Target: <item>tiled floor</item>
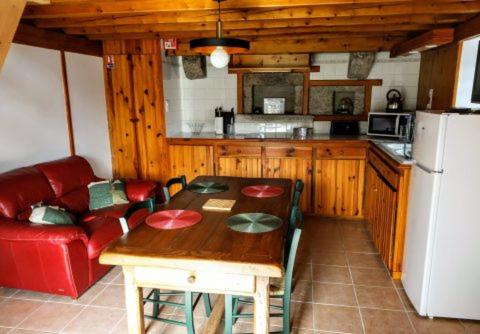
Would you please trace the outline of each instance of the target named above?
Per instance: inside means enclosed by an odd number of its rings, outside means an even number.
[[[358,222],[330,221],[307,218],[296,267],[296,281],[292,304],[294,333],[418,333],[441,334],[480,333],[480,322],[445,319],[428,320],[417,316],[408,301],[400,282],[392,281],[375,251],[363,224]],[[100,281],[77,300],[37,293],[0,288],[0,334],[57,333],[76,333],[88,334],[127,333],[124,305],[123,278],[120,270],[116,267]],[[148,333],[186,333],[184,328],[146,320]],[[199,334],[206,319],[203,307],[196,309],[195,325]],[[161,316],[182,319],[182,311],[172,308],[163,308]],[[235,331],[249,331],[252,323],[241,319],[235,327]],[[281,330],[279,318],[271,319],[272,330]]]

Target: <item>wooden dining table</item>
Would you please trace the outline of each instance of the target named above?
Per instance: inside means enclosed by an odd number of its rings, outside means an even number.
[[[156,206],[156,211],[178,209],[198,211],[202,216],[200,223],[186,228],[167,230],[153,228],[144,223],[126,234],[103,251],[100,258],[102,264],[122,266],[124,275],[127,316],[129,333],[145,333],[143,306],[143,288],[156,288],[160,289],[250,296],[254,298],[254,332],[258,334],[269,333],[269,279],[283,276],[283,250],[288,223],[292,182],[288,179],[248,178],[208,176],[200,176],[191,182],[211,181],[228,185],[228,191],[210,194],[200,194],[187,190],[183,190],[174,195],[169,203]],[[227,226],[227,219],[234,214],[255,212],[265,213],[280,217],[283,221],[283,226],[272,231],[263,233],[248,233],[234,231]],[[243,195],[241,189],[252,185],[269,185],[281,187],[285,190],[280,196],[268,198],[254,198]],[[209,198],[236,200],[235,204],[230,212],[205,211],[201,208]],[[210,331],[218,324],[223,312],[223,298],[219,298],[215,304],[210,318],[204,327]]]

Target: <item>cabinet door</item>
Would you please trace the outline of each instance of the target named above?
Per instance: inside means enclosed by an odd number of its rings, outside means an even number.
[[[177,177],[181,175],[185,175],[188,183],[190,182],[198,176],[205,175],[213,175],[213,146],[175,145],[169,145],[170,169],[171,173],[170,177]],[[174,185],[171,189],[172,194],[176,192],[180,189],[180,186]]]
[[[250,178],[262,177],[261,164],[261,158],[253,157],[219,157],[217,165],[217,175],[222,176],[251,177]]]
[[[360,218],[363,217],[363,198],[364,184],[365,164],[365,160],[345,160],[323,159],[316,161],[315,196],[315,213],[325,216],[336,217],[356,217]]]
[[[304,182],[304,189],[300,201],[300,206],[302,211],[311,212],[311,200],[310,202],[312,183],[312,148],[308,147],[292,146],[273,146],[264,148],[263,177],[274,178],[284,178],[291,179],[293,184],[298,178]]]

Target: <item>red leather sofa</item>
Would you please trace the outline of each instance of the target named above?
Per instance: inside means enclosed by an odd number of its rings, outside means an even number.
[[[77,298],[100,278],[110,270],[109,266],[100,265],[98,259],[101,252],[110,243],[122,236],[122,230],[118,220],[131,204],[119,205],[90,212],[88,208],[89,198],[87,185],[91,182],[98,180],[88,162],[82,157],[75,156],[13,170],[0,175],[0,286],[37,291]],[[59,205],[75,215],[78,221],[75,226],[48,225],[32,224],[28,220],[31,211],[30,206],[41,201],[47,204]],[[157,183],[150,181],[126,181],[126,191],[129,202],[141,201],[154,196],[157,190]],[[128,224],[131,229],[135,228],[149,211],[140,209],[129,219]]]

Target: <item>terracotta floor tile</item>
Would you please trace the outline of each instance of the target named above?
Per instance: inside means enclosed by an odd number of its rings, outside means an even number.
[[[346,252],[346,254],[348,261],[349,267],[371,268],[384,269],[385,267],[382,260],[378,254],[355,253]]]
[[[19,299],[24,299],[41,301],[45,301],[51,299],[52,295],[47,293],[38,292],[26,290],[18,290],[12,297],[12,298]]]
[[[362,329],[358,308],[350,307],[346,307],[323,305],[315,304],[314,308],[315,330],[320,330],[336,332],[361,333]]]
[[[128,331],[128,326],[126,313],[122,318],[117,324],[111,331],[112,334],[129,334]],[[145,325],[146,333],[153,333],[153,332],[148,330],[147,325],[151,325],[150,324],[148,319],[145,319]]]
[[[19,290],[17,289],[10,288],[0,287],[0,297],[10,297],[14,295]]]
[[[123,285],[108,285],[105,289],[98,294],[96,298],[91,301],[89,305],[101,306],[121,308],[125,308],[125,290]]]
[[[88,305],[91,301],[97,297],[99,293],[108,287],[104,284],[98,283],[91,287],[85,292],[77,299],[72,302],[74,303],[84,305]]]
[[[466,334],[480,334],[480,321],[466,320],[461,320],[461,322],[464,327],[466,331]]]
[[[105,283],[109,283],[113,281],[122,271],[121,267],[117,266],[115,266],[105,275],[101,278],[99,282]]]
[[[365,334],[412,334],[414,331],[409,321],[406,313],[402,311],[392,311],[373,309],[369,309],[361,308],[362,317],[364,322],[365,330]]]
[[[393,283],[395,287],[395,288],[400,289],[404,289],[403,285],[400,279],[393,279]]]
[[[312,287],[313,283],[310,281],[296,281],[293,285],[292,300],[294,301],[311,302],[312,300]]]
[[[325,237],[320,239],[312,240],[310,245],[310,249],[312,252],[319,251],[343,251],[344,247],[342,242],[340,238],[331,238]]]
[[[314,302],[317,303],[330,304],[348,306],[357,306],[353,285],[340,284],[318,283],[314,283]]]
[[[11,334],[50,334],[51,332],[38,331],[17,328],[15,329],[14,329],[10,332],[7,333]]]
[[[75,317],[80,313],[84,306],[72,304],[50,303],[44,303],[19,325],[19,328],[32,330],[36,330],[54,332],[59,332]]]
[[[415,309],[406,293],[404,289],[397,289],[398,294],[399,294],[404,306],[405,306],[406,311],[415,311]]]
[[[455,319],[438,318],[430,319],[426,317],[421,317],[415,312],[409,312],[408,315],[410,318],[417,333],[420,334],[456,334],[465,333],[465,329],[462,325],[459,320]]]
[[[13,329],[10,327],[0,327],[0,334],[4,334],[8,333]]]
[[[312,264],[302,263],[297,265],[296,264],[294,271],[294,275],[293,275],[295,280],[304,280],[311,281],[312,279]]]
[[[343,246],[345,250],[345,251],[352,252],[378,253],[370,240],[367,240],[355,238],[344,238],[343,241]]]
[[[352,282],[348,268],[344,267],[333,266],[321,265],[313,265],[313,280],[318,282],[339,283],[349,284]]]
[[[21,323],[25,319],[41,306],[43,302],[27,300],[13,299],[8,299],[0,304],[0,326],[9,327],[14,327]]]
[[[393,284],[389,274],[386,270],[379,269],[359,268],[350,268],[354,284],[358,285],[377,286],[389,287],[393,287]]]
[[[315,251],[317,252],[312,252],[311,257],[311,262],[314,264],[335,265],[338,266],[347,266],[347,259],[345,253],[342,251],[338,252],[320,251]]]
[[[314,330],[313,315],[313,304],[307,303],[292,302],[291,307],[291,323],[294,328],[301,328],[310,330]],[[279,325],[281,324],[282,318],[278,318],[275,320],[280,321]]]
[[[125,311],[117,309],[88,306],[84,309],[83,309],[77,317],[71,321],[63,331],[63,333],[78,334],[102,334],[109,333],[111,329],[115,326],[124,315]]]
[[[355,288],[358,300],[359,307],[369,307],[386,309],[397,310],[404,310],[403,305],[397,292],[394,288],[373,287],[365,286],[356,286]]]

